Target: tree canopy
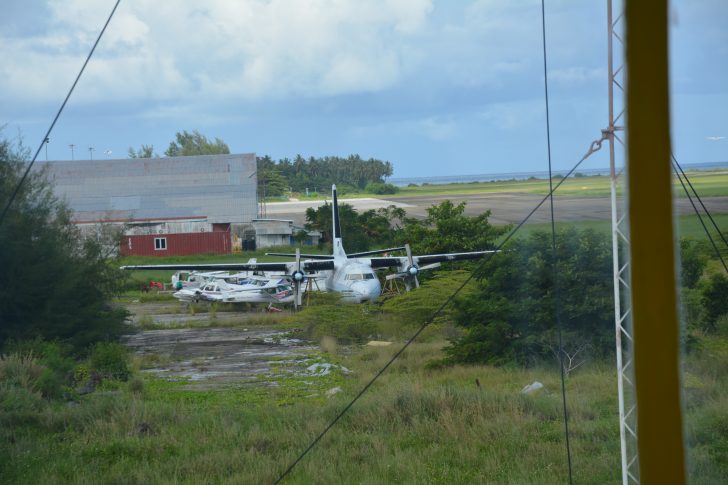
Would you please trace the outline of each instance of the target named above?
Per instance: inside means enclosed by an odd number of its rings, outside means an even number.
[[[363,190],[371,183],[383,183],[393,172],[392,164],[387,161],[383,161],[371,158],[367,160],[362,159],[359,155],[354,154],[347,157],[330,156],[319,158],[311,157],[307,159],[298,154],[293,160],[286,158],[276,161],[269,156],[258,157],[259,180],[261,176],[261,166],[266,176],[274,177],[273,173],[280,175],[286,182],[285,187],[297,192],[312,191],[328,191],[332,184],[336,184],[341,194],[351,189]]]
[[[428,217],[422,221],[411,219],[405,219],[402,230],[397,233],[396,240],[398,244],[410,243],[414,252],[421,254],[433,254],[438,253],[475,251],[493,249],[495,241],[508,230],[507,226],[496,227],[489,223],[490,210],[474,217],[466,216],[465,211],[466,203],[462,202],[455,206],[449,199],[438,204],[427,208]]]
[[[129,147],[128,152],[128,158],[157,158],[160,156],[154,152],[154,149],[153,145],[148,145],[142,144],[140,148],[135,151],[133,147]]]
[[[39,338],[64,340],[80,349],[95,341],[113,339],[126,330],[125,320],[126,311],[111,304],[111,297],[120,287],[120,271],[107,263],[101,244],[92,239],[84,239],[71,219],[72,213],[54,194],[45,171],[31,171],[0,227],[0,323],[0,348],[8,341]],[[26,167],[27,151],[21,146],[0,137],[0,200],[4,206],[17,185]]]
[[[175,136],[176,140],[171,142],[168,148],[164,153],[167,157],[202,155],[229,154],[230,150],[228,146],[223,140],[216,138],[212,141],[194,129],[191,133],[185,131],[177,132]]]
[[[556,326],[559,317],[563,328],[564,349],[568,352],[588,346],[592,355],[604,355],[612,350],[614,344],[612,270],[611,245],[608,235],[591,230],[579,230],[571,228],[558,233],[556,239],[557,253],[555,270],[551,232],[537,231],[524,238],[515,240],[493,257],[486,260],[477,275],[478,285],[474,292],[456,301],[455,322],[467,332],[446,350],[453,362],[483,362],[493,364],[517,362],[524,364],[552,355],[557,347]],[[554,283],[554,271],[557,271],[557,284]]]

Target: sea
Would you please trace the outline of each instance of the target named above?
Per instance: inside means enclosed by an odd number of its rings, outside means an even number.
[[[425,177],[394,177],[387,180],[387,182],[400,187],[404,187],[411,184],[418,184],[416,185],[429,184],[434,185],[439,184],[462,183],[519,180],[525,180],[533,178],[540,179],[548,179],[548,171],[536,171],[532,172],[508,172],[484,174],[462,175],[433,176]],[[709,170],[728,169],[728,161],[723,162],[710,162],[704,163],[682,164],[683,169],[692,171],[696,170],[705,171]],[[578,169],[574,172],[587,176],[608,176],[610,172],[608,168],[594,168],[592,169]],[[553,171],[554,176],[564,176],[568,173],[568,169]],[[617,170],[622,169],[619,166]]]

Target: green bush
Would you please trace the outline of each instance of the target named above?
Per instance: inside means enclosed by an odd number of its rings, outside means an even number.
[[[704,330],[703,326],[704,322],[704,311],[702,303],[702,296],[699,290],[686,287],[682,287],[680,293],[681,313],[682,320],[685,324],[687,329],[692,330]]]
[[[680,241],[680,262],[681,266],[680,271],[681,284],[686,287],[691,289],[696,287],[705,269],[708,258],[700,244],[698,242],[683,238]]]
[[[127,311],[112,302],[112,297],[121,290],[124,276],[117,264],[109,264],[103,242],[93,238],[85,238],[73,221],[73,211],[54,193],[53,182],[47,170],[41,169],[25,174],[29,152],[21,144],[7,141],[0,130],[0,201],[8,201],[12,195],[16,196],[0,226],[0,267],[5,277],[0,280],[0,348],[11,340],[27,340],[39,336],[46,340],[56,339],[69,342],[79,351],[96,341],[111,339],[129,330],[125,322]]]
[[[728,312],[728,278],[721,274],[715,273],[702,286],[701,290],[702,296],[701,300],[705,313],[704,327],[706,331],[715,331],[718,318]]]
[[[89,359],[89,366],[92,372],[96,372],[102,377],[108,379],[116,379],[126,381],[131,374],[128,364],[128,353],[126,348],[122,345],[118,343],[108,342],[100,342],[94,346]]]
[[[719,317],[716,321],[716,333],[721,336],[728,338],[728,313]]]
[[[484,261],[476,272],[477,284],[473,292],[456,299],[454,306],[454,321],[465,330],[464,335],[456,340],[446,351],[451,361],[468,363],[481,362],[498,365],[510,363],[531,364],[540,360],[551,360],[556,340],[555,335],[557,310],[566,344],[589,347],[591,356],[606,356],[613,352],[614,344],[611,243],[607,235],[590,229],[580,230],[569,228],[558,233],[556,237],[557,258],[555,266],[551,233],[536,230],[527,237],[513,240],[501,253]],[[554,281],[554,269],[558,272],[558,288]]]
[[[378,194],[378,195],[393,194],[397,193],[400,189],[398,187],[392,184],[377,182],[371,182],[366,185],[365,190],[367,193]]]
[[[36,410],[42,406],[43,402],[38,383],[39,378],[48,370],[31,354],[12,353],[14,354],[0,356],[0,412],[14,412]]]
[[[351,304],[340,302],[338,295],[326,294],[314,294],[311,304],[290,318],[292,322],[304,325],[303,337],[312,340],[319,340],[325,336],[333,337],[345,343],[360,343],[378,334],[377,328],[378,314],[375,306],[368,304]]]

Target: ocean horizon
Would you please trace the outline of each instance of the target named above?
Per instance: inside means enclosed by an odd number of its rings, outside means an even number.
[[[412,177],[393,177],[388,179],[387,182],[400,187],[404,187],[411,184],[421,185],[425,183],[435,185],[439,184],[460,183],[483,182],[514,180],[526,180],[531,178],[542,179],[548,179],[548,171],[533,171],[531,172],[509,172],[465,175],[432,176]],[[722,168],[728,168],[728,161],[722,162],[713,162],[686,164],[681,165],[686,170],[712,170]],[[574,174],[578,173],[585,176],[608,176],[610,172],[609,168],[598,168],[594,169],[577,169]],[[569,169],[553,170],[554,176],[565,176],[569,171]],[[618,171],[623,167],[617,167]]]

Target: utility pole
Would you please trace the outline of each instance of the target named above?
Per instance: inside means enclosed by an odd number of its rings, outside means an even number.
[[[45,156],[47,162],[48,160],[48,147],[49,139],[47,136],[44,140],[45,150]]]
[[[69,144],[69,145],[71,152],[72,157],[72,161],[75,160],[74,154],[74,150],[75,144]]]
[[[93,160],[93,154],[94,148],[92,147],[88,147],[88,149],[90,156],[90,160]]]

